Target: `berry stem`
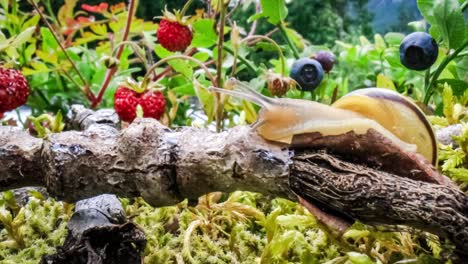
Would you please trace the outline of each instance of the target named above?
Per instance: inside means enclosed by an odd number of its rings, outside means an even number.
[[[54,23],[57,24],[58,20],[53,11],[51,4],[51,0],[46,0],[45,3],[45,5],[47,9],[47,11],[50,15]]]
[[[203,63],[196,59],[192,57],[185,55],[174,55],[162,59],[157,62],[151,66],[145,75],[143,80],[142,83],[144,84],[149,83],[151,73],[158,67],[167,62],[171,60],[178,59],[189,60],[196,63],[198,65],[204,70],[207,76],[215,87],[216,83],[216,80],[209,70]]]
[[[254,20],[254,21],[250,30],[247,36],[248,37],[255,35],[255,30],[256,32],[258,20]],[[255,7],[256,13],[261,13],[261,6],[260,2],[257,2]]]
[[[96,108],[101,102],[104,94],[109,85],[111,80],[118,69],[118,65],[113,67],[107,70],[104,82],[103,83],[96,98],[92,101],[91,106],[91,108]],[[123,42],[127,41],[129,34],[132,21],[136,8],[135,8],[137,0],[129,0],[129,7],[127,19],[123,37],[121,42]],[[119,60],[122,54],[124,49],[124,45],[120,45],[115,57],[118,61]]]
[[[114,55],[118,50],[122,46],[129,45],[133,50],[136,54],[142,61],[145,66],[146,70],[148,67],[148,63],[146,58],[145,55],[140,52],[142,50],[138,49],[140,48],[135,42],[126,40],[128,41],[123,41],[116,45],[113,50],[111,56],[115,56]]]
[[[57,43],[64,54],[67,60],[68,60],[79,77],[84,87],[80,86],[80,90],[82,90],[88,98],[94,98],[94,96],[89,88],[89,85],[83,76],[74,62],[69,55],[65,48],[62,44],[51,24],[49,22],[37,4],[32,0],[30,2],[45,24],[52,34]]]
[[[180,17],[183,18],[183,17],[190,6],[193,2],[193,0],[188,0],[183,7],[183,8],[180,13]]]
[[[218,38],[217,47],[218,54],[216,66],[217,70],[217,74],[216,85],[218,87],[222,87],[223,85],[222,67],[223,59],[224,34],[224,29],[226,21],[226,10],[224,0],[218,1],[220,15],[219,20]],[[220,94],[215,92],[216,128],[217,132],[221,132],[222,122],[222,118],[224,107],[222,104]]]
[[[425,90],[426,91],[423,102],[427,105],[434,92],[434,88],[437,81],[440,75],[447,65],[461,53],[468,45],[468,40],[467,40],[457,49],[451,54],[446,57],[445,58],[438,67],[434,73],[429,83],[426,83],[424,91]]]
[[[287,42],[292,51],[295,58],[298,59],[300,58],[299,52],[298,52],[297,48],[293,42],[289,37],[287,33],[287,31],[284,22],[281,22],[278,26],[283,36]]]
[[[243,63],[254,73],[258,72],[257,71],[257,68],[249,61],[244,57],[241,55],[237,53],[237,59],[238,59]],[[224,50],[232,55],[235,55],[234,49],[233,51],[230,47],[227,46],[224,46],[223,48]]]
[[[158,80],[164,76],[172,72],[173,69],[169,64],[161,73],[157,74],[155,72],[155,76],[151,79],[154,81],[156,81]],[[197,50],[196,48],[192,48],[184,53],[183,55],[190,56],[191,56],[197,52]]]
[[[281,72],[282,76],[285,76],[286,68],[286,62],[284,54],[280,46],[272,39],[266,36],[260,35],[252,35],[254,36],[249,36],[241,40],[241,43],[252,40],[261,39],[259,40],[264,40],[271,43],[277,50],[279,58],[281,62]]]

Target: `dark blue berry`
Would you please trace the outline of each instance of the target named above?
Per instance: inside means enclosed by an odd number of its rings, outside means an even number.
[[[400,46],[400,57],[401,63],[405,66],[410,69],[419,71],[428,69],[434,64],[437,58],[438,54],[438,46],[435,40],[428,34],[424,32],[414,32],[405,37],[402,42]]]
[[[318,51],[314,56],[314,59],[318,61],[322,66],[323,70],[327,73],[329,73],[332,69],[336,61],[336,57],[335,56],[332,52],[321,50],[322,51]]]
[[[292,66],[290,74],[290,77],[295,80],[298,84],[300,89],[304,91],[311,91],[315,89],[319,85],[323,78],[323,69],[321,65],[317,60],[308,58],[302,58],[295,61]]]

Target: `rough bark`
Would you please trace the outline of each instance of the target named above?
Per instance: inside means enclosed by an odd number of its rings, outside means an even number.
[[[467,197],[448,180],[417,154],[405,153],[372,131],[360,136],[351,133],[333,137],[321,137],[315,134],[300,135],[294,138],[293,149],[266,141],[243,125],[221,133],[214,133],[204,129],[184,128],[174,131],[151,119],[138,119],[130,126],[120,131],[112,111],[98,111],[94,113],[83,108],[75,108],[70,118],[73,128],[84,130],[50,134],[46,139],[38,139],[17,128],[0,127],[0,191],[17,187],[34,185],[45,186],[50,194],[62,200],[75,201],[104,193],[111,193],[126,197],[141,196],[154,205],[162,206],[176,203],[185,198],[195,199],[208,192],[242,190],[260,192],[267,195],[296,198],[289,188],[308,202],[316,203],[321,209],[332,210],[339,217],[333,218],[323,214],[324,221],[333,222],[338,229],[347,227],[343,219],[360,219],[364,222],[407,224],[451,238],[459,248],[467,250]],[[299,149],[309,152],[309,156],[293,154]],[[335,156],[322,152],[312,153],[324,148]],[[356,164],[366,164],[365,168]],[[319,213],[318,208],[312,208]]]
[[[51,195],[67,201],[74,201],[104,193],[114,193],[126,197],[141,196],[154,205],[167,205],[176,203],[185,198],[197,198],[205,193],[219,190],[228,192],[240,189],[260,192],[269,195],[287,197],[289,193],[287,178],[291,153],[288,149],[268,143],[254,133],[247,127],[238,127],[222,133],[215,133],[200,129],[184,128],[178,131],[173,131],[150,119],[140,119],[124,130],[118,131],[114,127],[97,123],[88,126],[86,131],[69,131],[50,135],[43,140],[34,138],[17,128],[0,127],[0,190],[32,185],[46,186]]]
[[[457,249],[463,252],[468,252],[468,197],[462,192],[451,187],[419,181],[417,181],[342,161],[324,153],[305,154],[296,155],[291,171],[290,184],[293,191],[308,201],[323,206],[322,208],[341,217],[361,220],[366,223],[389,224],[404,224],[422,229],[450,239],[457,245]]]

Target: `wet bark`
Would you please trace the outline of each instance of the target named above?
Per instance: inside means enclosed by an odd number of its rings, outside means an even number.
[[[75,130],[50,135],[43,139],[37,139],[18,128],[0,127],[0,191],[23,186],[44,186],[52,196],[71,202],[105,193],[111,193],[126,197],[141,196],[151,204],[159,206],[174,204],[185,198],[195,199],[206,193],[216,191],[230,192],[236,190],[254,191],[273,196],[296,199],[295,194],[325,210],[335,214],[338,218],[323,217],[322,219],[332,219],[336,226],[346,226],[340,219],[359,220],[368,223],[405,224],[421,228],[452,239],[458,248],[468,251],[468,205],[467,196],[456,188],[451,181],[436,171],[418,155],[405,153],[385,141],[372,131],[360,136],[349,133],[341,136],[321,138],[314,134],[302,135],[295,138],[293,148],[265,141],[248,127],[240,126],[221,133],[215,133],[207,130],[187,127],[172,131],[153,119],[139,119],[127,128],[118,131],[118,120],[110,111],[92,111],[75,108],[70,117],[70,123]]]
[[[307,201],[312,202],[331,214],[347,219],[358,219],[365,223],[376,224],[399,224],[411,226],[434,233],[440,236],[449,238],[457,245],[457,249],[463,252],[468,252],[468,197],[462,192],[454,188],[447,186],[418,181],[372,169],[343,161],[325,153],[303,153],[295,156],[291,170],[290,183],[291,189]]]
[[[168,205],[176,203],[185,198],[196,199],[207,192],[243,190],[255,191],[274,196],[286,197],[291,196],[288,186],[288,177],[291,152],[286,148],[268,143],[254,133],[247,127],[238,127],[222,133],[214,133],[203,129],[187,128],[174,131],[151,119],[141,119],[121,131],[107,124],[96,123],[86,126],[84,131],[70,131],[49,135],[44,139],[37,139],[18,128],[0,127],[0,191],[25,186],[45,186],[50,194],[60,199],[72,202],[104,193],[112,193],[128,197],[142,196],[154,205]]]

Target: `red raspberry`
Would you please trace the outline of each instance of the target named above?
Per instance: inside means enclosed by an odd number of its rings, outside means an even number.
[[[25,104],[29,95],[29,85],[26,79],[20,71],[13,69],[7,69],[0,67],[0,116],[3,116],[3,113],[9,111],[13,110],[22,105]]]
[[[143,116],[146,117],[157,119],[159,120],[165,111],[166,102],[163,94],[159,91],[155,92],[148,90],[142,93],[138,93],[131,89],[122,86],[118,88],[115,94],[114,101],[114,108],[116,112],[119,116],[121,120],[128,122],[132,122],[136,117],[137,105],[141,106],[143,110]]]
[[[178,22],[174,21],[170,21],[166,19],[161,19],[157,33],[158,42],[166,49],[173,52],[180,51],[184,51],[191,43],[193,36],[191,29],[187,26],[183,25]]]

